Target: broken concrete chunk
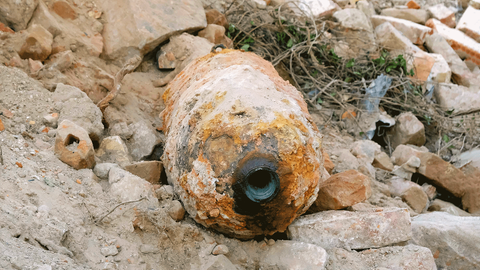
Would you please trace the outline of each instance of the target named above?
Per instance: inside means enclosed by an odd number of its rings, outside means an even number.
[[[335,12],[332,17],[343,27],[354,30],[360,30],[364,31],[373,32],[372,24],[366,15],[361,11],[357,9],[346,9]]]
[[[124,202],[129,201],[138,200],[142,198],[146,198],[150,204],[154,204],[158,205],[158,200],[153,193],[152,185],[143,179],[128,172],[119,167],[112,167],[109,172],[108,180],[111,185],[110,188],[110,193],[116,197],[119,201]]]
[[[394,169],[394,165],[392,163],[389,156],[384,152],[378,152],[380,153],[376,154],[374,160],[372,164],[374,167],[382,169],[387,171],[391,171]]]
[[[429,76],[432,81],[442,83],[450,83],[452,73],[450,68],[447,62],[441,54],[429,54],[435,59],[435,63],[433,66],[431,70],[430,76]]]
[[[282,240],[278,240],[274,245],[269,247],[265,253],[261,255],[260,262],[260,267],[263,269],[270,269],[273,267],[277,267],[273,269],[324,269],[328,256],[327,252],[322,247],[312,244],[302,242]]]
[[[118,5],[112,5],[108,2],[101,2],[104,13],[103,18],[106,22],[103,31],[103,36],[105,44],[104,51],[106,57],[113,59],[119,58],[126,59],[137,53],[142,55],[152,50],[171,36],[180,32],[199,30],[206,27],[207,23],[201,0],[194,0],[186,2],[182,2],[162,0],[158,1],[144,0],[137,1],[127,0]]]
[[[0,11],[0,22],[11,27],[11,28],[17,32],[26,29],[29,22],[38,4],[39,0],[6,0],[2,1]]]
[[[412,53],[421,50],[416,46],[406,37],[399,31],[389,22],[384,22],[386,23],[381,24],[375,28],[375,31],[378,43],[390,51],[392,51],[393,56],[394,55],[408,53]]]
[[[78,170],[80,169],[91,168],[95,165],[94,152],[93,144],[87,132],[81,127],[69,120],[64,120],[59,125],[57,131],[55,143],[55,153],[60,160]]]
[[[381,152],[381,146],[375,142],[370,140],[361,140],[353,143],[350,149],[351,153],[358,159],[365,159],[367,163],[371,163],[373,162],[376,155]]]
[[[58,124],[59,114],[57,113],[54,113],[46,115],[43,118],[43,123],[47,126],[51,127],[56,128]]]
[[[456,196],[461,197],[465,192],[466,180],[467,180],[463,172],[433,153],[419,151],[409,146],[403,145],[399,145],[392,154],[392,160],[394,164],[401,165],[405,163],[413,156],[415,156],[419,158],[421,162],[417,172],[432,180],[438,185],[448,190]]]
[[[456,28],[457,29],[465,33],[465,34],[478,42],[480,42],[480,9],[475,9],[475,8],[471,6],[467,8],[467,9],[462,16]]]
[[[480,9],[480,0],[470,0],[470,6],[476,9]]]
[[[460,114],[477,111],[480,109],[480,104],[479,91],[472,88],[468,88],[464,86],[448,83],[450,84],[439,84],[439,86],[435,88],[434,93],[437,102],[443,110],[453,112],[453,114]]]
[[[67,2],[63,1],[55,1],[51,6],[51,10],[64,19],[68,19],[73,20],[77,18],[78,17],[75,11]]]
[[[459,216],[471,216],[471,214],[459,208],[453,204],[439,199],[434,199],[428,208],[428,211],[434,212],[435,211],[439,211],[448,213],[452,215]]]
[[[169,53],[160,50],[157,55],[158,67],[161,70],[171,70],[176,68],[176,63],[177,63],[175,55],[171,52],[167,52]]]
[[[349,270],[353,269],[360,270],[369,270],[373,269],[380,270],[385,270],[389,269],[408,270],[412,269],[421,270],[437,270],[432,252],[427,248],[421,246],[411,245],[401,246],[385,247],[377,249],[370,249],[359,252],[355,251],[349,251],[337,248],[333,249],[330,253],[328,269],[343,270]]]
[[[134,161],[138,161],[150,155],[154,149],[155,145],[158,143],[156,134],[156,130],[149,124],[145,121],[141,121],[129,125],[129,128],[134,131],[133,136],[127,141],[127,145],[130,150],[130,153]]]
[[[76,87],[59,83],[56,88],[53,97],[54,101],[62,104],[59,119],[60,122],[67,119],[84,128],[97,144],[102,136],[104,128],[102,121],[102,114],[100,110],[85,93]]]
[[[356,3],[357,4],[357,8],[360,10],[369,18],[374,15],[376,15],[375,9],[372,3],[368,2],[370,1],[361,0]]]
[[[121,166],[121,167],[125,167],[131,163],[131,158],[129,154],[127,146],[119,136],[111,136],[103,139],[98,150],[97,151],[96,156],[104,163],[115,163]]]
[[[410,112],[406,112],[399,115],[396,119],[396,123],[392,130],[389,133],[390,140],[393,148],[397,148],[396,147],[401,144],[410,144],[414,145],[421,146],[426,143],[425,130],[424,125],[420,122],[414,114]]]
[[[225,35],[225,31],[226,31],[224,27],[216,24],[209,24],[205,29],[201,30],[198,34],[198,36],[205,38],[212,43],[216,45],[221,44],[222,44],[227,48],[233,48],[233,41]]]
[[[444,24],[451,28],[455,28],[456,24],[455,17],[455,12],[448,8],[443,4],[439,4],[432,6],[428,7],[428,11],[431,15],[431,17],[438,20]]]
[[[421,213],[426,210],[429,201],[427,196],[422,188],[418,185],[413,185],[402,193],[401,197],[403,201],[407,203],[415,212],[420,213]]]
[[[224,255],[219,255],[215,256],[213,255],[205,259],[207,260],[199,269],[212,270],[229,269],[233,269],[231,270],[237,269],[235,265]]]
[[[477,217],[462,217],[456,216],[443,212],[435,212],[420,215],[412,219],[412,243],[426,247],[430,249],[434,256],[436,265],[440,269],[478,269],[480,265],[480,247],[478,244],[480,241],[480,219]]]
[[[384,209],[374,212],[326,211],[300,217],[289,226],[287,232],[289,239],[318,245],[326,249],[338,248],[351,249],[361,249],[381,247],[409,240],[411,238],[410,217],[407,209],[395,208]]]
[[[464,62],[452,48],[445,38],[437,33],[431,35],[426,37],[425,42],[426,47],[432,52],[437,54],[441,54],[448,64],[451,70],[453,77],[457,83],[467,87],[480,84],[480,80],[473,75],[470,70]]]
[[[159,184],[160,182],[160,177],[163,170],[163,163],[159,161],[142,161],[144,162],[139,162],[129,165],[125,166],[125,169],[131,173],[140,177],[146,180],[152,184]]]
[[[435,30],[442,36],[443,36],[450,45],[461,58],[469,58],[473,62],[478,65],[480,65],[480,44],[473,39],[468,36],[464,33],[458,30],[450,28],[436,19],[429,19],[426,24],[429,28],[430,27]]]
[[[207,24],[214,24],[222,26],[227,30],[229,28],[229,24],[227,19],[226,16],[217,10],[215,9],[209,9],[205,11],[207,22]]]
[[[183,219],[185,215],[185,210],[183,206],[180,201],[176,200],[175,200],[170,203],[168,211],[169,214],[172,219],[178,222],[179,221],[183,220]]]
[[[53,38],[52,34],[40,25],[34,24],[28,29],[29,34],[25,41],[23,45],[20,49],[18,53],[22,59],[26,59],[30,58],[34,60],[44,61],[52,52],[52,48]]]
[[[407,20],[416,23],[421,24],[425,24],[428,19],[430,18],[429,15],[427,11],[422,9],[412,9],[392,8],[387,8],[382,10],[381,15],[386,16]]]
[[[406,5],[409,9],[421,9],[421,6],[415,1],[414,0],[410,0]]]
[[[101,252],[103,256],[107,257],[110,256],[114,256],[118,254],[119,252],[116,246],[112,245],[109,246],[101,248]]]
[[[396,18],[378,15],[374,15],[371,19],[374,28],[386,22],[388,22],[410,40],[413,44],[423,44],[425,40],[426,35],[434,32],[430,28],[419,24],[414,23],[410,21]]]
[[[67,69],[71,67],[74,61],[75,56],[74,56],[72,51],[70,50],[65,50],[67,51],[60,52],[50,56],[50,61],[48,67],[51,68],[55,68],[62,72]]]
[[[292,2],[287,2],[287,5],[297,16],[302,17],[314,18],[327,17],[332,15],[336,11],[337,7],[332,0],[299,0],[294,3]]]
[[[316,200],[309,210],[309,212],[317,212],[325,210],[332,210],[343,209],[345,208],[366,200],[371,196],[372,192],[370,184],[370,179],[365,175],[355,170],[349,170],[332,176],[321,185]]]
[[[95,175],[101,179],[108,179],[109,172],[111,168],[116,167],[118,167],[118,164],[112,163],[97,163],[94,168],[93,171]]]

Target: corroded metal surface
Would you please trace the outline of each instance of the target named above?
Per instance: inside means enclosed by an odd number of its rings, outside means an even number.
[[[323,160],[321,154],[321,135],[312,120],[302,96],[292,85],[280,78],[271,64],[255,54],[233,50],[224,50],[219,53],[212,53],[189,64],[169,85],[163,97],[167,108],[161,113],[167,138],[163,158],[168,178],[183,202],[186,210],[198,223],[235,237],[245,239],[260,235],[284,231],[293,220],[306,211],[316,198],[323,170]]]

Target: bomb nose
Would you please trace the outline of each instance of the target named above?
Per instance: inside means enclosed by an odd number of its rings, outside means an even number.
[[[265,203],[270,201],[277,195],[279,188],[279,181],[278,174],[274,171],[267,167],[263,166],[259,166],[251,169],[246,176],[244,183],[244,191],[246,196],[252,201],[256,203]]]
[[[234,198],[236,203],[235,210],[237,213],[249,215],[253,215],[263,210],[262,209],[261,204],[267,203],[274,199],[278,195],[280,188],[280,180],[277,172],[277,163],[274,157],[269,155],[256,155],[254,152],[254,155],[249,155],[240,162],[235,175],[236,182],[233,186],[234,194]]]

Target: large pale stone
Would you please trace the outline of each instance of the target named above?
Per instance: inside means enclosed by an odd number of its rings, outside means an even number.
[[[388,50],[390,50],[393,56],[400,55],[413,55],[413,59],[410,57],[406,57],[407,61],[407,69],[409,70],[414,69],[414,78],[425,81],[427,80],[435,63],[435,59],[427,53],[423,52],[389,22],[385,22],[375,28],[378,43]]]
[[[395,126],[392,130],[388,135],[391,139],[392,147],[395,148],[401,144],[411,144],[421,146],[426,142],[425,129],[423,125],[412,112],[406,112],[401,114],[397,117]]]
[[[260,262],[261,269],[272,269],[272,267],[279,267],[273,269],[317,269],[319,270],[324,269],[328,256],[326,251],[322,247],[307,243],[294,241],[278,240],[274,245],[269,247],[265,253],[261,255]]]
[[[336,248],[332,250],[327,269],[336,270],[367,270],[376,269],[381,270],[385,269],[406,270],[437,270],[432,252],[427,248],[409,244],[411,245],[401,246],[385,247],[377,249],[371,249],[359,252],[355,251],[349,251]]]
[[[467,58],[475,64],[480,65],[480,43],[476,42],[476,41],[459,30],[450,28],[436,19],[431,19],[427,21],[426,25],[437,31],[441,35],[443,36],[450,45],[461,58]]]
[[[464,188],[467,180],[463,172],[433,153],[423,152],[406,145],[399,145],[392,154],[392,160],[394,164],[401,165],[407,162],[413,156],[420,158],[420,165],[417,171],[421,174],[434,181],[435,184],[447,189],[456,196],[461,197],[465,192]]]
[[[467,8],[467,9],[464,13],[459,22],[456,28],[457,29],[463,32],[470,37],[478,42],[480,42],[480,10],[476,9],[471,6]]]
[[[67,119],[72,121],[85,129],[95,143],[99,143],[99,141],[102,136],[104,128],[102,121],[102,113],[100,110],[85,93],[76,87],[59,83],[57,86],[53,95],[53,99],[56,103],[57,106],[61,108],[60,111],[59,122]]]
[[[77,52],[84,52],[97,57],[103,52],[103,37],[99,32],[91,27],[78,26],[72,22],[69,18],[65,19],[56,13],[51,11],[44,2],[40,0],[39,4],[32,17],[30,24],[37,24],[42,26],[50,32],[54,37],[54,41],[52,47],[53,52],[56,53],[63,50],[67,50],[74,46],[77,50]]]
[[[298,16],[303,17],[318,17],[329,16],[333,14],[337,8],[336,4],[331,0],[300,0],[293,2],[287,2],[288,7]]]
[[[3,0],[0,4],[0,22],[6,24],[4,25],[10,26],[13,30],[18,31],[26,29],[27,25],[31,18],[34,11],[38,4],[38,0]]]
[[[358,159],[363,159],[367,161],[368,163],[372,163],[373,162],[376,155],[381,152],[381,146],[375,142],[370,140],[360,140],[355,142],[354,142],[350,148],[351,153]]]
[[[343,209],[347,207],[366,200],[371,196],[372,192],[370,184],[370,179],[365,175],[355,170],[349,170],[332,176],[323,183],[320,187],[317,198],[313,205],[310,207],[309,211],[314,212],[325,210],[332,210]]]
[[[437,54],[441,54],[448,64],[451,70],[453,79],[459,84],[468,87],[473,86],[480,85],[480,79],[476,78],[478,77],[472,73],[465,63],[452,48],[448,42],[446,41],[444,37],[437,33],[431,35],[426,37],[425,42],[426,47],[432,52]]]
[[[125,167],[130,164],[132,159],[129,155],[127,147],[123,141],[119,136],[109,136],[111,137],[104,138],[101,143],[99,148],[96,154],[99,159],[104,163],[115,163],[123,167]]]
[[[432,18],[434,18],[438,20],[449,27],[454,28],[456,25],[455,16],[455,12],[448,8],[443,4],[442,3],[430,7],[426,10],[430,13]]]
[[[476,9],[480,9],[480,0],[471,0],[469,4],[470,4],[470,6]]]
[[[416,44],[423,44],[425,39],[426,35],[432,32],[432,30],[425,26],[411,22],[410,21],[391,17],[376,15],[371,18],[374,28],[386,22],[390,23],[413,43]]]
[[[439,211],[448,213],[452,215],[459,216],[472,216],[469,213],[459,208],[453,204],[439,199],[434,199],[431,203],[428,209],[428,211]]]
[[[153,189],[151,184],[143,179],[128,172],[124,170],[119,167],[112,167],[109,172],[109,176],[108,177],[110,185],[110,193],[120,201],[123,202],[137,200],[145,198],[151,203],[158,205],[158,200],[154,194]]]
[[[414,22],[414,23],[423,24],[429,19],[429,15],[427,11],[422,9],[414,9],[392,8],[387,8],[382,10],[381,15],[386,16],[402,19]]]
[[[173,35],[181,32],[198,30],[206,27],[207,23],[205,13],[201,1],[197,0],[179,1],[159,0],[161,1],[145,0],[122,0],[113,5],[108,1],[102,1],[101,5],[103,9],[104,13],[103,17],[106,22],[104,26],[103,34],[105,45],[104,52],[106,57],[111,58],[124,57],[128,57],[128,55],[137,53],[144,54],[150,51]]]
[[[163,163],[159,161],[144,161],[142,162],[138,162],[134,164],[129,165],[125,167],[126,170],[146,180],[152,184],[159,184],[162,171],[163,171]]]
[[[477,111],[480,110],[480,87],[476,89],[468,88],[464,86],[453,84],[441,84],[435,88],[434,93],[437,102],[443,110],[448,111],[453,111],[454,114],[459,114]]]
[[[412,221],[412,243],[429,248],[433,254],[436,264],[439,269],[480,269],[480,217],[462,217],[456,216],[443,212],[434,212],[416,216]]]
[[[287,232],[290,239],[296,241],[300,241],[318,245],[326,249],[336,248],[334,247],[349,249],[362,249],[387,246],[393,244],[409,240],[411,238],[410,217],[408,210],[399,208],[393,208],[389,209],[379,209],[369,212],[329,211],[302,216],[295,221],[288,227]]]
[[[450,68],[447,62],[441,54],[429,54],[435,59],[435,63],[433,66],[431,70],[430,77],[432,81],[440,83],[449,83],[451,80],[451,75],[452,73]]]
[[[339,22],[341,27],[337,31],[333,32],[337,39],[337,40],[346,45],[345,48],[340,48],[340,43],[335,50],[339,52],[342,57],[352,58],[359,54],[363,54],[368,51],[374,51],[376,47],[375,44],[375,35],[373,31],[372,25],[369,19],[365,14],[365,13],[357,9],[346,9],[335,12],[333,15],[334,19]]]

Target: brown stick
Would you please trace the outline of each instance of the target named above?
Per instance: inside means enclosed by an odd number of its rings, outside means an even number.
[[[137,56],[128,61],[124,67],[115,75],[113,87],[109,93],[99,102],[97,103],[97,107],[99,107],[102,113],[103,113],[106,108],[113,99],[119,94],[121,86],[121,83],[123,79],[127,74],[132,72],[141,62],[141,57]]]

